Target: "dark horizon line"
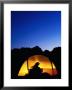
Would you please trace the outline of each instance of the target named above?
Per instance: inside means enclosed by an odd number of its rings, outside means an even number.
[[[33,46],[35,47],[30,48],[32,47],[22,47],[18,48],[20,47],[16,48],[11,48],[11,50],[17,49],[28,48],[33,49],[31,48],[39,47],[42,51],[49,50],[47,51],[53,51],[54,49],[55,48],[59,48],[60,47],[61,49],[61,46],[59,46],[52,48],[52,50],[44,49],[46,50],[43,50],[41,47],[37,46]]]

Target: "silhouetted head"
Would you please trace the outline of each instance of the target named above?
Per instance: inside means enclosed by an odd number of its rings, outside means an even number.
[[[33,67],[34,68],[38,68],[38,65],[41,63],[38,62],[37,61]]]
[[[41,63],[38,62],[34,65],[37,66]]]

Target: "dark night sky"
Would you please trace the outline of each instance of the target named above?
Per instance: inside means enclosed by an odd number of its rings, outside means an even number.
[[[51,50],[55,47],[61,46],[61,12],[59,11],[12,11],[11,14],[11,48],[16,48],[27,47],[31,47],[38,46],[44,50],[47,49],[47,50]]]

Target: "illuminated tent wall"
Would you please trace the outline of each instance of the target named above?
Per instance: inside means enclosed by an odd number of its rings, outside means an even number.
[[[19,71],[18,76],[26,76],[24,75],[28,74],[28,69],[31,69],[32,69],[32,65],[33,67],[37,61],[38,62],[40,63],[39,66],[42,70],[43,68],[43,74],[45,72],[52,76],[52,75],[56,75],[57,74],[57,70],[53,62],[51,64],[51,62],[48,58],[48,57],[41,55],[36,55],[32,56],[28,58],[28,63],[26,59],[26,62],[25,60],[21,67]],[[28,68],[27,67],[27,62],[28,64]]]

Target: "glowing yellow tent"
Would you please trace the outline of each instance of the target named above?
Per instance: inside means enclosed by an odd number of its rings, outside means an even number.
[[[37,61],[38,62],[40,63],[39,66],[42,70],[43,68],[43,74],[45,72],[51,75],[56,75],[57,74],[57,70],[53,62],[51,62],[48,58],[48,57],[41,55],[36,55],[29,57],[28,60],[24,61],[24,62],[21,67],[19,71],[18,76],[26,76],[24,75],[28,74],[28,69],[32,69],[32,65],[33,67]],[[27,69],[27,65],[28,63],[28,67]]]

